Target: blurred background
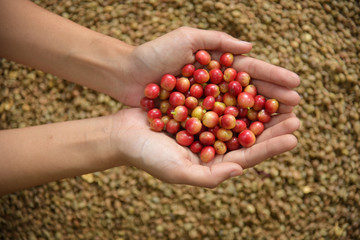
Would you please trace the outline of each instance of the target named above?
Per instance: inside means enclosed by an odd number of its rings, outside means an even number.
[[[140,45],[184,25],[227,32],[237,38],[254,43],[251,56],[291,70],[299,74],[302,81],[297,90],[302,97],[301,104],[294,110],[303,125],[296,133],[299,143],[295,149],[266,161],[257,166],[258,173],[253,169],[246,170],[243,176],[228,180],[215,189],[209,189],[165,184],[142,171],[129,167],[121,167],[51,183],[0,197],[0,239],[360,239],[360,120],[360,66],[360,4],[357,0],[341,1],[268,1],[264,0],[232,1],[228,0],[212,1],[153,0],[119,1],[106,0],[84,1],[36,0],[35,3],[55,13],[94,30],[119,39],[129,44]],[[18,128],[49,123],[107,115],[116,112],[125,106],[107,96],[65,81],[55,76],[2,59],[0,71],[0,129]]]

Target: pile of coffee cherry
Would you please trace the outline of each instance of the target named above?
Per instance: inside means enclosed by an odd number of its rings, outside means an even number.
[[[256,139],[264,130],[264,126],[278,110],[279,104],[276,99],[267,99],[258,93],[255,85],[251,84],[251,78],[247,72],[237,72],[232,66],[234,59],[233,53],[223,53],[218,61],[211,58],[210,54],[205,50],[198,50],[195,55],[195,59],[202,67],[195,68],[195,64],[188,64],[183,67],[181,76],[174,76],[170,74],[163,75],[159,83],[149,83],[144,90],[144,96],[140,102],[141,108],[147,112],[147,117],[151,130],[159,132],[163,131],[175,137],[178,144],[189,147],[192,152],[199,154],[201,161],[206,163],[211,161],[217,154],[221,154],[244,147],[250,147],[255,143]]]

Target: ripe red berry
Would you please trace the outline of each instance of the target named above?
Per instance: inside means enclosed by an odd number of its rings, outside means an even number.
[[[199,119],[195,117],[192,117],[187,120],[186,119],[185,128],[190,134],[194,135],[200,132],[202,128],[202,124],[200,120]]]
[[[266,100],[264,96],[260,95],[256,95],[254,98],[254,104],[253,109],[257,111],[258,111],[264,108]]]
[[[183,131],[179,131],[176,135],[176,140],[180,145],[185,146],[189,146],[193,143],[194,139],[194,136],[189,133],[185,130],[181,130]]]
[[[191,77],[193,74],[195,70],[195,66],[191,64],[189,64],[185,65],[182,69],[182,75],[185,77]]]
[[[216,69],[221,69],[221,66],[219,62],[215,60],[211,60],[209,64],[208,63],[207,67],[209,70]]]
[[[203,93],[203,88],[200,84],[197,83],[193,84],[190,88],[190,95],[194,97],[199,99],[200,98],[202,97]]]
[[[220,61],[220,64],[226,67],[230,67],[233,64],[234,58],[232,53],[225,53],[221,55],[220,59],[219,63]]]
[[[174,134],[178,132],[180,128],[180,123],[177,121],[173,119],[171,119],[167,122],[166,127],[166,131],[171,134]]]
[[[160,87],[156,84],[154,83],[150,83],[145,87],[144,92],[145,97],[146,97],[150,99],[154,99],[158,97],[160,93]]]
[[[167,74],[163,75],[160,81],[160,84],[161,88],[162,88],[168,91],[172,91],[175,88],[176,84],[176,80],[175,76],[174,76],[170,74]]]
[[[214,84],[218,84],[222,82],[223,80],[223,73],[220,69],[214,68],[216,69],[211,69],[209,73],[210,78],[210,82]]]
[[[185,121],[188,115],[188,109],[184,106],[177,106],[174,110],[172,114],[173,114],[173,117],[175,120],[180,122]]]
[[[239,133],[246,129],[247,125],[245,122],[245,121],[238,119],[236,121],[235,127],[231,130],[235,133]]]
[[[231,81],[231,83],[230,81],[228,85],[229,91],[229,92],[232,96],[237,97],[242,90],[242,87],[240,83],[236,81]]]
[[[197,106],[198,106],[198,99],[192,96],[190,96],[186,98],[185,101],[185,105],[188,109],[192,110],[193,109]]]
[[[152,108],[154,109],[149,110],[147,114],[148,121],[150,122],[154,119],[158,118],[160,119],[162,114],[160,110],[156,108]]]
[[[234,80],[235,80],[235,79],[237,75],[237,73],[235,69],[233,68],[228,68],[226,69],[225,69],[224,73],[223,78],[225,82],[230,82]]]
[[[209,131],[205,131],[203,132],[199,135],[199,139],[200,143],[202,143],[204,145],[213,145],[215,141],[215,137],[213,133]]]
[[[215,156],[215,151],[214,147],[210,146],[206,146],[201,150],[200,154],[200,158],[202,162],[207,163],[213,160]]]
[[[207,110],[211,110],[214,106],[215,102],[215,98],[212,96],[207,96],[203,101],[202,106]]]
[[[227,106],[224,111],[224,114],[230,114],[234,116],[235,117],[237,117],[239,115],[239,111],[237,107],[233,106]]]
[[[140,104],[141,108],[145,111],[148,111],[154,108],[155,106],[155,101],[152,99],[146,98],[148,97],[143,97],[140,102]]]
[[[271,119],[271,115],[264,109],[260,110],[257,114],[257,119],[262,122],[265,123],[269,122]]]
[[[164,123],[161,119],[157,118],[153,119],[150,123],[150,129],[157,132],[161,132],[164,128]]]
[[[239,107],[242,108],[251,108],[254,104],[254,99],[252,95],[246,92],[242,92],[238,95],[237,102]]]
[[[184,93],[186,93],[190,88],[190,83],[189,79],[185,77],[180,77],[182,78],[178,78],[176,84],[176,88],[179,92]]]
[[[238,142],[239,140],[240,145],[247,148],[252,146],[255,143],[256,139],[256,138],[253,132],[248,129],[246,129],[240,133],[238,137]]]
[[[240,148],[241,147],[240,145],[237,137],[233,136],[229,141],[225,142],[227,149],[230,151],[236,150]]]
[[[246,87],[250,82],[250,75],[248,73],[244,72],[238,72],[235,80],[239,82],[242,86],[242,87]]]
[[[214,106],[212,110],[213,111],[217,113],[219,117],[220,116],[223,115],[224,111],[225,111],[226,107],[225,103],[217,101],[214,104]]]
[[[214,127],[218,124],[219,118],[218,114],[213,111],[209,111],[207,112],[203,115],[202,120],[203,125],[209,128],[213,128]]]
[[[219,120],[220,123],[220,127],[227,129],[231,129],[235,127],[236,123],[236,119],[233,115],[229,114],[224,114],[226,115],[221,116]]]
[[[257,93],[257,90],[255,86],[251,84],[249,84],[249,85],[245,87],[243,91],[246,92],[250,93],[253,97],[255,97]]]
[[[184,105],[185,101],[185,97],[184,94],[183,94],[179,92],[172,92],[169,97],[169,102],[172,106],[176,107],[177,106]]]
[[[200,50],[196,52],[195,57],[196,61],[200,63],[202,65],[208,65],[210,63],[211,59],[211,57],[209,53],[205,50]]]
[[[263,123],[259,121],[254,121],[256,122],[251,123],[249,127],[249,131],[250,129],[255,135],[256,136],[260,135],[264,130],[264,125]]]
[[[195,82],[200,83],[200,84],[205,83],[209,81],[210,77],[209,73],[204,69],[199,69],[195,70],[195,71],[193,75]]]
[[[268,99],[265,103],[265,110],[270,114],[276,113],[279,107],[279,104],[277,100],[275,99]]]
[[[207,96],[214,96],[212,97],[217,98],[219,96],[220,92],[219,86],[217,84],[209,83],[211,84],[207,84],[204,89],[204,95]]]
[[[190,146],[190,150],[194,153],[200,153],[203,147],[203,145],[198,141],[194,141]]]

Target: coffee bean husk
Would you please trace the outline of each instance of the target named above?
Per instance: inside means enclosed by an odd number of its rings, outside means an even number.
[[[254,43],[250,56],[281,66],[297,73],[301,78],[301,85],[296,89],[302,97],[301,103],[293,110],[301,122],[301,128],[295,134],[299,142],[298,146],[290,152],[271,158],[252,169],[246,170],[243,176],[227,180],[214,190],[195,187],[165,184],[142,171],[131,167],[121,167],[49,183],[0,197],[0,239],[231,239],[357,239],[360,235],[360,160],[360,86],[359,82],[360,70],[360,7],[358,1],[245,1],[241,2],[225,0],[213,1],[129,1],[100,0],[96,1],[65,1],[35,0],[36,4],[84,26],[134,45],[142,44],[184,25],[204,29],[224,31],[237,38]],[[123,105],[108,96],[68,82],[50,74],[2,59],[0,71],[0,129],[10,129],[108,115],[122,109]]]

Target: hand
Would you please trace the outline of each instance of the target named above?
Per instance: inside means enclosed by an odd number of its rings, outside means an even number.
[[[146,85],[151,82],[160,82],[160,78],[167,73],[178,75],[184,65],[195,61],[195,52],[200,49],[215,50],[225,52],[230,52],[234,54],[241,54],[249,52],[253,46],[250,43],[241,41],[232,37],[226,33],[214,31],[201,30],[187,27],[182,27],[163,36],[135,48],[129,56],[129,65],[128,76],[121,81],[118,90],[120,96],[116,98],[125,104],[132,106],[139,106],[140,99],[143,97],[143,92]]]

